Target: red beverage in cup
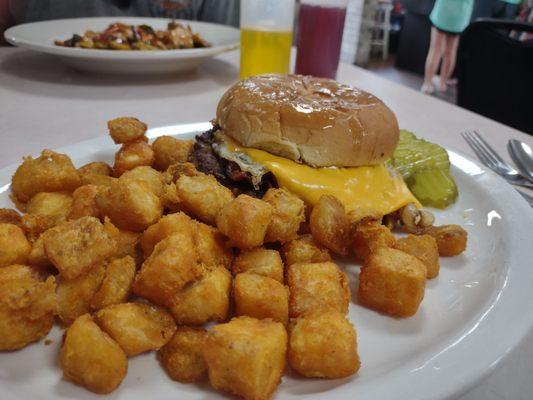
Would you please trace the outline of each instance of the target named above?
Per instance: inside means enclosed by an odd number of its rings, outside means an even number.
[[[299,14],[297,48],[297,55],[295,71],[298,74],[310,75],[335,79],[338,67],[346,10],[346,5],[342,6],[343,1],[337,2],[309,0],[301,3]],[[337,7],[330,6],[328,4],[334,3]],[[324,6],[320,4],[327,4],[328,6]]]

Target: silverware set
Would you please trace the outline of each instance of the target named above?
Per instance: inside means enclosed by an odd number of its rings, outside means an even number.
[[[502,177],[508,182],[513,185],[520,186],[533,189],[533,156],[532,149],[526,144],[514,139],[510,139],[507,146],[510,155],[517,169],[502,159],[498,154],[480,134],[476,131],[469,131],[460,133],[479,159],[484,165]],[[533,208],[533,196],[515,188],[518,192],[528,203]]]

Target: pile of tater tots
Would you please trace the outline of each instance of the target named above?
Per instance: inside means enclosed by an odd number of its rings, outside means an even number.
[[[432,227],[397,238],[374,210],[355,210],[348,213],[334,196],[323,196],[314,207],[307,207],[302,200],[284,189],[270,189],[262,199],[234,194],[212,176],[200,172],[187,160],[195,142],[162,135],[149,144],[144,122],[126,116],[108,122],[110,136],[118,146],[113,167],[103,162],[92,162],[77,169],[67,155],[44,150],[39,158],[26,157],[12,178],[12,199],[18,209],[0,209],[0,350],[13,351],[45,337],[55,322],[65,329],[58,361],[64,378],[98,394],[115,391],[127,373],[129,356],[156,350],[162,367],[171,379],[186,383],[208,379],[214,389],[252,400],[270,399],[288,368],[303,377],[338,378],[354,375],[360,367],[355,328],[346,316],[351,297],[348,278],[331,257],[362,263],[355,300],[363,306],[394,317],[414,316],[424,296],[426,281],[439,274],[439,256],[459,255],[466,247],[467,233],[456,225]]]

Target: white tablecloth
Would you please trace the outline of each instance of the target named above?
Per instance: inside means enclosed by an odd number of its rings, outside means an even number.
[[[152,127],[206,121],[213,118],[219,97],[238,77],[238,52],[229,53],[209,61],[196,72],[176,77],[134,78],[87,75],[68,69],[52,57],[14,48],[0,48],[0,168],[19,161],[23,155],[38,153],[44,146],[51,149],[106,134],[106,121],[117,116],[136,116]],[[390,106],[397,116],[401,127],[440,144],[475,157],[460,136],[460,132],[474,129],[480,132],[509,160],[505,146],[509,138],[523,140],[533,147],[533,137],[473,113],[391,82],[360,68],[344,64],[339,69],[338,80],[372,92]],[[524,342],[503,361],[499,369],[461,398],[461,400],[529,400],[533,398],[533,331]]]

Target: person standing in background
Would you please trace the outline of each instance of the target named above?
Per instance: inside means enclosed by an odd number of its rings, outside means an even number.
[[[448,85],[448,81],[455,67],[459,39],[460,35],[470,22],[473,8],[473,0],[436,0],[435,4],[429,17],[432,25],[430,46],[426,60],[424,80],[421,91],[425,93],[433,93],[435,89],[432,83],[432,79],[436,72],[441,63],[440,76],[440,82],[437,89],[442,92],[446,92]]]
[[[499,18],[509,20],[514,20],[518,13],[520,6],[521,0],[497,0],[493,8],[492,17],[495,18]]]

